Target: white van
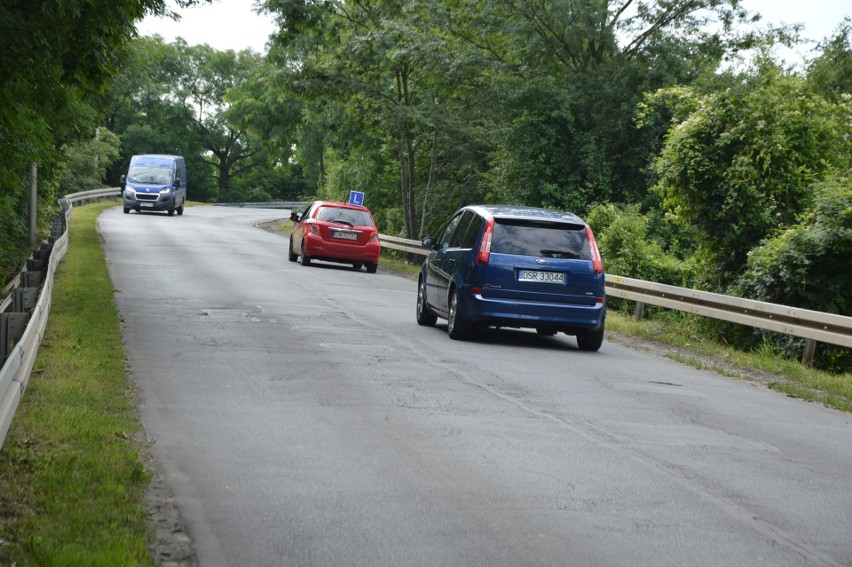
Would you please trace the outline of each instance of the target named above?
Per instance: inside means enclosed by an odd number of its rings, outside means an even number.
[[[185,159],[181,156],[152,154],[154,155],[132,155],[127,174],[121,177],[123,200],[123,208],[125,215],[132,209],[138,212],[145,210],[150,211],[167,211],[170,216],[176,212],[182,216],[186,197],[187,179]]]

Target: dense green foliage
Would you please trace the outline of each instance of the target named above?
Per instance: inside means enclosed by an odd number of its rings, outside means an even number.
[[[105,90],[124,58],[128,41],[135,34],[135,23],[149,13],[163,14],[167,13],[165,0],[6,0],[0,4],[0,120],[0,275],[4,282],[18,270],[28,254],[29,226],[28,215],[30,164],[38,165],[38,217],[40,232],[44,233],[55,209],[55,203],[67,158],[63,151],[78,142],[93,138],[101,110],[96,101]],[[202,0],[178,0],[177,5],[191,5]]]
[[[849,284],[852,271],[852,181],[849,177],[829,176],[825,181],[815,186],[814,205],[801,215],[796,222],[778,231],[750,251],[746,269],[739,278],[733,290],[738,295],[769,302],[840,314],[852,314],[852,288]],[[821,363],[827,367],[849,371],[852,367],[852,352],[848,349],[821,344]],[[783,350],[784,354],[795,357],[801,350],[803,341],[777,335],[774,340]],[[756,333],[759,338],[766,333]]]
[[[812,201],[814,182],[818,181],[833,167],[841,167],[849,163],[848,129],[849,107],[831,103],[813,93],[803,78],[785,73],[769,60],[762,58],[756,63],[756,68],[723,91],[703,94],[682,87],[657,93],[653,99],[676,98],[677,114],[686,113],[668,133],[665,145],[653,164],[659,178],[655,190],[662,197],[664,207],[676,221],[692,227],[700,234],[697,251],[698,261],[702,264],[700,274],[711,289],[724,289],[736,276],[751,248],[777,228],[789,226]]]
[[[664,252],[662,243],[652,236],[648,216],[642,215],[637,205],[619,206],[612,204],[598,206],[592,209],[585,219],[598,235],[596,240],[602,255],[606,272],[665,284],[682,286],[688,278],[685,263],[677,258]]]
[[[319,193],[338,195],[346,189],[333,185],[323,171],[333,166],[328,160],[343,160],[372,182],[370,196],[382,211],[395,201],[404,236],[417,237],[425,224],[432,228],[460,204],[481,200],[544,205],[584,212],[595,202],[644,202],[648,197],[647,165],[666,126],[661,122],[657,131],[635,129],[631,117],[644,92],[680,82],[690,82],[714,69],[728,50],[753,46],[755,37],[731,33],[733,24],[746,18],[737,1],[641,2],[634,14],[618,3],[562,1],[521,4],[512,1],[306,2],[299,0],[267,0],[263,5],[278,18],[281,30],[274,39],[271,58],[288,78],[287,89],[310,107],[304,116],[311,136],[319,129],[323,140],[309,157],[321,164]],[[717,35],[703,31],[708,20],[720,23]]]
[[[98,128],[94,139],[65,146],[63,150],[66,160],[66,168],[60,182],[60,194],[65,195],[76,192],[102,188],[107,170],[120,156],[120,141],[117,135],[104,128]]]

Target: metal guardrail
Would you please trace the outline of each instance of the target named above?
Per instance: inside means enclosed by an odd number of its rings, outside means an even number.
[[[852,348],[852,317],[820,312],[691,289],[644,281],[615,275],[606,275],[606,291],[608,295],[637,302],[636,319],[641,318],[645,303],[655,305],[803,338],[807,339],[802,361],[806,365],[812,363],[816,341],[851,348]],[[429,253],[418,241],[380,235],[383,247],[424,255]]]
[[[120,196],[121,188],[108,188],[71,194],[59,199],[61,213],[52,221],[50,235],[29,259],[19,274],[4,288],[0,297],[0,449],[4,441],[14,415],[28,383],[32,368],[46,328],[52,295],[55,271],[59,262],[65,255],[68,243],[68,225],[73,205]]]
[[[0,387],[0,443],[1,447],[26,386],[47,324],[53,288],[53,279],[56,267],[68,248],[67,221],[70,217],[71,209],[67,202],[63,204],[63,211],[52,223],[50,236],[30,258],[25,267],[3,292],[4,297],[0,306]]]
[[[826,343],[852,348],[852,317],[820,312],[691,289],[672,286],[617,276],[607,276],[607,294],[647,304],[652,304],[782,333]]]
[[[277,201],[275,202],[255,202],[233,203],[216,203],[215,206],[223,206],[241,208],[252,208],[275,209],[286,209],[290,210],[294,209],[303,210],[309,202],[301,201]]]

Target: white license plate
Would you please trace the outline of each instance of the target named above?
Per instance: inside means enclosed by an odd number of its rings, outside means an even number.
[[[520,281],[553,284],[565,284],[565,274],[560,272],[553,272],[533,270],[519,270],[518,277],[519,282]]]
[[[332,234],[332,237],[338,239],[353,240],[357,240],[359,234],[355,233],[349,232],[334,231]]]
[[[153,207],[153,203],[147,203],[143,202],[139,204],[141,205],[139,206],[144,207]]]

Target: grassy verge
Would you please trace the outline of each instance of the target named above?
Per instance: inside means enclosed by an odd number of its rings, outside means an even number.
[[[832,374],[804,366],[797,361],[781,357],[767,349],[759,349],[753,352],[745,352],[703,337],[691,330],[687,324],[680,325],[671,321],[644,320],[638,321],[624,314],[610,311],[607,316],[607,330],[625,337],[643,339],[647,344],[664,348],[653,348],[666,356],[684,364],[740,379],[759,381],[771,388],[791,396],[805,399],[847,412],[852,411],[852,374]]]
[[[116,203],[105,202],[75,208],[71,219],[69,248],[57,271],[50,317],[33,372],[0,454],[0,565],[48,565],[79,566],[152,565],[147,518],[143,497],[150,476],[142,461],[143,448],[137,440],[140,427],[131,386],[127,378],[118,318],[112,299],[113,290],[95,226],[96,216]]]

